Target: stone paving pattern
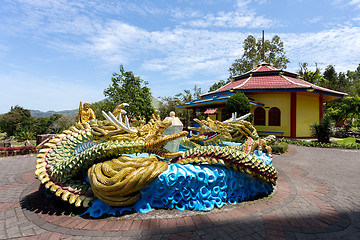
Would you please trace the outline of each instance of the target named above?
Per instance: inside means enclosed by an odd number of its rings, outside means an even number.
[[[35,155],[0,158],[0,239],[153,239],[360,239],[360,150],[327,149],[299,147],[291,145],[289,153],[280,156],[276,154],[273,159],[274,164],[279,173],[277,188],[271,196],[264,199],[228,206],[208,212],[196,212],[186,211],[179,214],[179,211],[156,210],[146,214],[133,214],[117,217],[110,217],[96,220],[83,218],[73,214],[63,214],[50,205],[45,197],[43,188],[34,177]]]

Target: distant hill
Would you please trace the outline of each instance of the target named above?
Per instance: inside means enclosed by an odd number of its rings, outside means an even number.
[[[54,111],[50,111],[44,112],[37,110],[30,110],[32,116],[35,117],[49,117],[53,115],[53,114],[57,114],[68,115],[75,117],[78,111],[77,109],[73,109],[75,110],[70,110]]]

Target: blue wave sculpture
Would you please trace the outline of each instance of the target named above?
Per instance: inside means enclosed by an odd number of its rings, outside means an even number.
[[[92,217],[97,218],[106,214],[111,215],[118,215],[127,212],[134,212],[146,213],[156,208],[184,210],[209,211],[215,207],[220,208],[228,203],[233,204],[247,200],[251,200],[260,195],[267,195],[273,191],[273,186],[269,183],[261,180],[248,174],[231,170],[221,166],[216,166],[205,164],[193,165],[195,164],[180,164],[174,163],[169,165],[168,169],[149,185],[141,190],[141,198],[135,205],[128,207],[123,207],[119,208],[111,207],[100,200],[96,200],[87,210],[84,214],[88,214]],[[271,158],[265,154],[255,150],[254,155],[272,165]]]

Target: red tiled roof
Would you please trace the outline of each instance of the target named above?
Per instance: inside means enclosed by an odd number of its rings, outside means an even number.
[[[315,89],[324,92],[332,93],[333,94],[345,95],[347,94],[320,87],[302,80],[298,78],[297,74],[284,71],[275,68],[266,63],[262,63],[252,70],[242,75],[234,77],[234,81],[213,92],[204,95],[233,90],[272,90],[301,89]]]
[[[259,65],[254,69],[249,72],[263,72],[267,71],[280,70],[276,68],[269,65],[265,63],[263,63]]]

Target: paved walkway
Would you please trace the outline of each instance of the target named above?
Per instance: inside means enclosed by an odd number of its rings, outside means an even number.
[[[95,220],[82,218],[72,214],[63,214],[51,206],[47,201],[38,180],[34,179],[35,156],[28,156],[0,158],[0,239],[155,239],[360,239],[360,151],[356,150],[322,149],[291,146],[289,153],[281,156],[275,156],[273,160],[276,168],[279,172],[279,178],[276,191],[268,198],[251,202],[228,206],[208,212],[202,212],[158,210],[143,214],[134,214]]]

